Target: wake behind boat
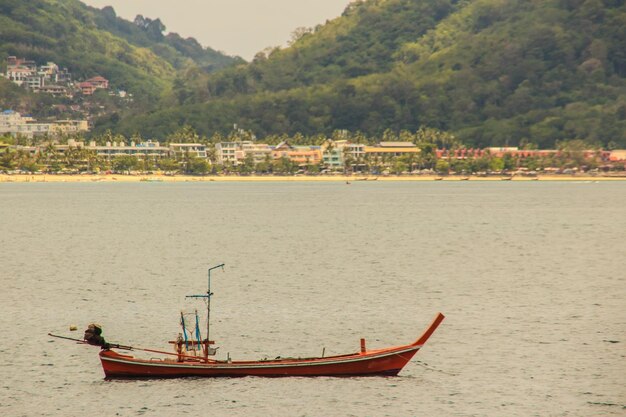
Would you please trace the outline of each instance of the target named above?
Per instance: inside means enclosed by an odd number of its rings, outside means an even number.
[[[300,358],[283,358],[242,361],[232,361],[229,356],[226,360],[216,360],[209,357],[216,354],[217,349],[211,347],[214,343],[210,338],[210,304],[212,293],[210,288],[211,270],[225,266],[222,264],[208,269],[208,289],[206,294],[189,296],[188,297],[206,299],[207,315],[206,339],[201,337],[197,312],[195,312],[195,326],[190,327],[185,315],[181,313],[182,332],[176,341],[169,341],[174,347],[175,352],[171,352],[105,343],[101,335],[101,327],[92,324],[85,334],[85,340],[80,342],[101,346],[100,358],[106,378],[166,378],[189,377],[233,377],[250,376],[273,377],[300,376],[396,376],[432,335],[444,318],[444,314],[438,313],[430,325],[417,340],[409,344],[373,350],[366,350],[365,339],[361,339],[360,351],[343,355]],[[139,350],[171,356],[157,359],[143,359],[117,352],[116,350]],[[70,338],[52,335],[51,336],[74,340]]]

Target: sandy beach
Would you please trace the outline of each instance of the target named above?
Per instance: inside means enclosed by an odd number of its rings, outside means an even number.
[[[36,174],[32,175],[22,174],[0,174],[0,183],[17,182],[211,182],[215,181],[228,182],[338,182],[350,183],[365,181],[473,181],[622,181],[626,180],[626,175],[619,176],[559,175],[540,175],[535,177],[521,176],[506,177],[502,176],[431,176],[427,175],[401,176],[359,176],[355,175],[349,176],[340,175],[314,176],[259,176],[255,175],[245,176],[232,175],[226,176],[195,176],[177,175],[173,176],[163,175],[122,175],[118,174],[100,175],[64,175]]]

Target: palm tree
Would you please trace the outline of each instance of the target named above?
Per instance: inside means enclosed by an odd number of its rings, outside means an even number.
[[[53,143],[49,141],[45,145],[40,147],[38,154],[37,161],[44,166],[46,170],[49,170],[51,165],[58,159],[58,153]]]
[[[10,170],[15,167],[15,162],[14,153],[9,150],[9,148],[5,148],[7,149],[0,156],[0,170]]]

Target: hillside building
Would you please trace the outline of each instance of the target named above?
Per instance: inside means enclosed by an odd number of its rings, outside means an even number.
[[[39,122],[29,116],[23,116],[19,113],[12,110],[5,110],[0,115],[0,135],[5,134],[9,134],[13,136],[23,136],[29,138],[36,136],[48,135],[53,136],[58,136],[69,135],[89,131],[89,123],[85,120],[60,120],[47,123]]]
[[[53,62],[48,62],[44,65],[38,67],[34,61],[12,56],[7,57],[7,68],[4,77],[16,84],[35,91],[36,92],[49,92],[57,94],[61,93],[60,86],[55,86],[55,84],[69,84],[71,81],[71,76],[67,68],[61,69]]]
[[[0,113],[0,135],[7,134],[14,136],[22,136],[30,138],[37,136],[48,134],[50,129],[50,123],[38,123],[36,120],[29,116],[23,116],[19,113],[11,110],[7,110]]]
[[[51,122],[49,131],[51,135],[58,136],[67,135],[71,135],[83,132],[88,132],[90,129],[89,122],[86,120],[56,120],[58,121]]]

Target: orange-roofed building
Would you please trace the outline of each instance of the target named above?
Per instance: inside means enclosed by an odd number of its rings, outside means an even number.
[[[393,156],[398,156],[414,154],[419,154],[421,149],[411,142],[381,142],[376,146],[365,146],[364,151],[365,155],[370,155],[374,157]]]
[[[272,158],[275,160],[285,157],[294,163],[300,165],[314,165],[319,164],[322,160],[322,152],[320,146],[293,146],[286,142],[282,142],[271,151]]]
[[[613,162],[617,162],[626,161],[626,150],[612,150],[609,155],[608,157],[609,161]]]
[[[92,95],[96,90],[98,88],[89,82],[82,82],[78,84],[78,85],[83,95]]]
[[[101,76],[96,76],[86,80],[86,82],[90,83],[97,88],[108,89],[109,87],[109,81],[103,77]]]

